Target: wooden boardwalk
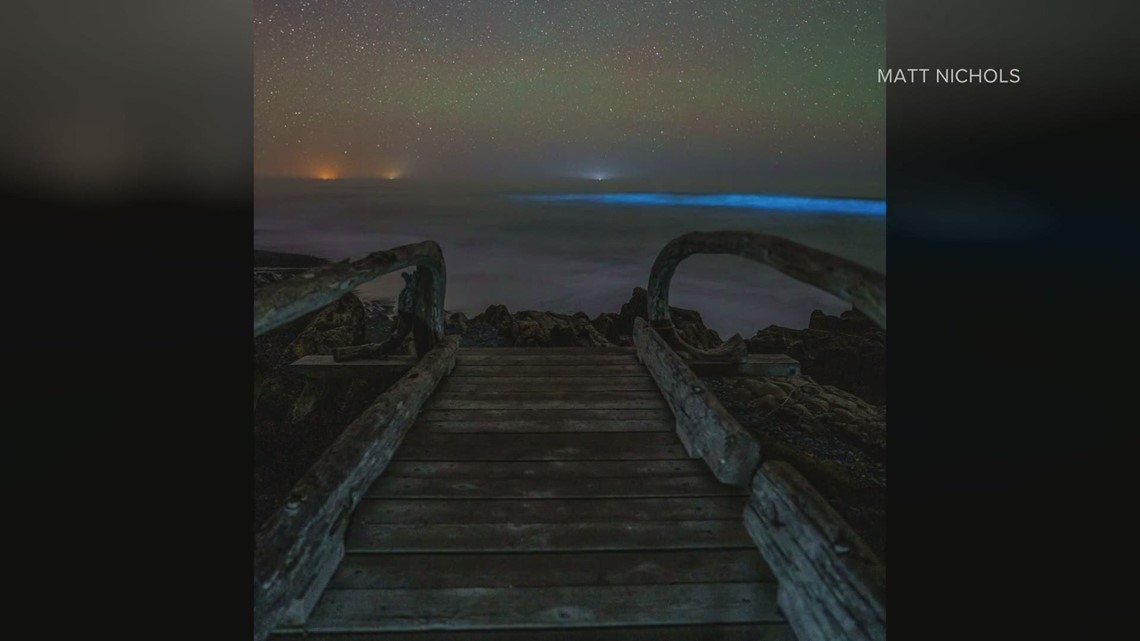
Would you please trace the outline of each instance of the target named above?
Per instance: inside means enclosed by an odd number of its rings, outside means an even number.
[[[502,639],[709,639],[790,640],[795,638],[777,606],[776,581],[742,524],[747,490],[719,483],[702,460],[689,458],[675,433],[673,416],[653,379],[630,348],[461,349],[453,372],[440,384],[383,474],[366,492],[346,531],[347,553],[303,628],[277,630],[281,640],[303,632],[311,640],[419,639],[479,640]]]

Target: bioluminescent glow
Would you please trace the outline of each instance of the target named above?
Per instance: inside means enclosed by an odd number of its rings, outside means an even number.
[[[786,211],[884,216],[886,212],[886,204],[884,200],[763,194],[682,194],[660,193],[563,193],[559,194],[527,194],[510,196],[514,199],[549,202],[575,202],[630,205],[711,207],[744,208]]]

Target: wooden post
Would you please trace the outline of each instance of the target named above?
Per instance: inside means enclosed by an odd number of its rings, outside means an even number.
[[[343,553],[343,536],[348,519],[367,489],[383,471],[425,402],[445,375],[454,367],[459,338],[451,336],[443,339],[392,387],[350,424],[293,489],[281,511],[267,522],[256,538],[254,565],[254,603],[255,641],[262,641],[290,612],[294,619],[303,618],[319,596]]]
[[[836,639],[859,641],[883,641],[886,637],[886,603],[885,568],[868,546],[802,476],[786,463],[767,461],[756,473],[752,486],[752,496],[744,511],[745,527],[779,581],[779,601],[781,608],[801,641],[825,641]]]
[[[644,319],[636,318],[634,329],[634,340],[640,360],[646,365],[667,401],[676,419],[677,433],[690,456],[703,458],[716,477],[723,483],[747,487],[760,461],[760,448],[755,439],[741,427],[736,420],[705,387],[703,383],[655,330]]]

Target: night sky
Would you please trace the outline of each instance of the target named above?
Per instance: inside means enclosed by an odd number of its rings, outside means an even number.
[[[885,89],[876,82],[876,69],[885,66],[884,1],[638,0],[537,0],[403,1],[387,0],[285,1],[255,0],[255,172],[262,176],[446,178],[451,180],[584,178],[607,179],[685,178],[688,183],[746,186],[781,176],[881,191],[884,172]]]

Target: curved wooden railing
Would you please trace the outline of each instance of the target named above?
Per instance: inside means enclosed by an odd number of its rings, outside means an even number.
[[[680,350],[686,357],[707,360],[728,360],[741,358],[748,353],[743,338],[736,334],[715,350],[704,350],[688,344],[672,325],[669,308],[669,291],[673,275],[681,261],[695,254],[731,254],[764,263],[796,279],[824,290],[851,304],[885,329],[886,325],[886,295],[885,276],[849,260],[776,236],[752,232],[718,231],[714,232],[692,232],[673,239],[661,250],[652,267],[648,287],[648,311],[651,324],[675,350]]]
[[[413,318],[417,355],[425,355],[444,335],[444,302],[446,290],[446,269],[441,248],[436,242],[430,240],[374,253],[357,261],[339,263],[315,269],[258,289],[254,298],[254,336],[260,335],[332,303],[362,284],[381,276],[413,266],[418,267],[413,276],[406,278],[407,284],[400,302],[411,301],[411,308],[399,310]]]
[[[689,233],[668,243],[653,265],[649,285],[649,314],[653,324],[637,318],[633,337],[639,356],[659,386],[676,419],[676,431],[690,456],[702,458],[720,481],[752,489],[743,516],[746,529],[779,581],[777,600],[800,641],[826,641],[836,639],[883,641],[886,636],[886,598],[885,567],[867,545],[800,473],[786,463],[766,460],[758,442],[716,399],[687,365],[686,358],[736,358],[744,345],[738,334],[728,347],[709,353],[687,344],[669,321],[668,286],[679,262],[697,253],[726,253],[751,258],[848,301],[882,327],[886,326],[885,276],[846,260],[781,238],[762,234],[722,231]]]
[[[254,336],[285,324],[333,302],[368,280],[408,267],[418,266],[401,294],[400,314],[411,318],[419,360],[416,365],[354,420],[294,487],[280,510],[259,530],[255,538],[254,569],[254,640],[264,640],[279,623],[299,624],[305,620],[344,555],[344,535],[350,517],[369,486],[381,475],[424,403],[454,366],[459,343],[457,336],[443,337],[443,307],[446,273],[441,249],[433,240],[372,254],[363,259],[309,271],[256,290],[254,302]]]

